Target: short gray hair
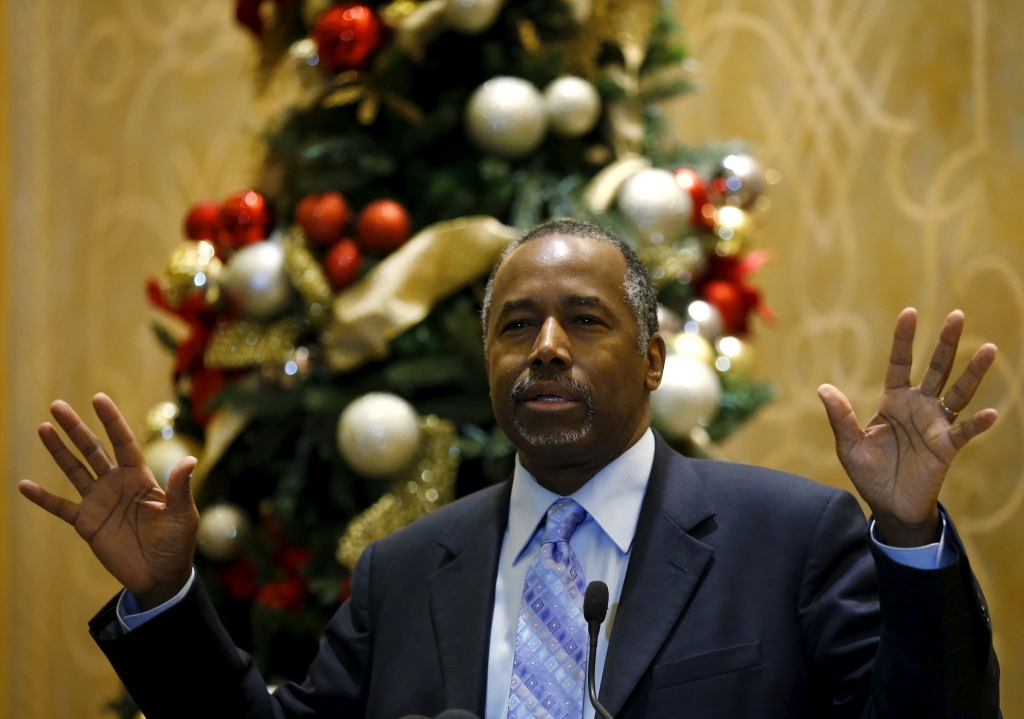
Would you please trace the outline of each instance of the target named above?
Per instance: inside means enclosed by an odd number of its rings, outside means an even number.
[[[648,270],[632,248],[612,232],[593,223],[566,219],[561,219],[540,224],[522,235],[505,250],[487,282],[481,313],[484,341],[486,345],[493,289],[494,278],[507,257],[519,247],[528,241],[557,234],[585,238],[607,243],[616,247],[625,259],[627,270],[623,287],[625,303],[632,309],[636,322],[638,341],[638,349],[641,354],[646,354],[651,337],[659,330],[657,311],[657,294]]]

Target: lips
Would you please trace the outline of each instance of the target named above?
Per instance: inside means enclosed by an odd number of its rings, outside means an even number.
[[[542,382],[534,382],[525,393],[523,397],[523,401],[531,402],[554,403],[560,403],[577,402],[578,398],[571,391],[559,384],[540,381]]]

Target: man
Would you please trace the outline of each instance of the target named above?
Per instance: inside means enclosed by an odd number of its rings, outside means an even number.
[[[47,423],[40,427],[41,439],[84,499],[78,506],[23,481],[24,496],[73,525],[108,570],[127,588],[92,620],[90,630],[149,719],[190,716],[245,717],[363,716],[384,719],[462,708],[487,719],[593,719],[585,689],[587,638],[580,612],[584,586],[595,579],[608,583],[614,610],[598,640],[596,669],[602,704],[619,719],[659,717],[998,717],[998,675],[987,611],[962,545],[936,499],[950,462],[967,441],[992,426],[997,414],[989,408],[956,422],[995,357],[995,346],[983,345],[955,384],[943,395],[964,321],[959,311],[948,316],[930,365],[918,387],[909,383],[915,312],[900,313],[879,411],[862,431],[845,396],[829,384],[818,389],[836,436],[838,457],[875,516],[870,533],[857,503],[850,494],[770,470],[683,458],[650,431],[649,395],[659,384],[667,350],[657,327],[655,293],[637,256],[612,235],[586,222],[558,221],[539,226],[513,245],[491,278],[483,311],[486,359],[495,416],[519,452],[513,479],[441,509],[366,549],[352,578],[352,597],[332,619],[304,684],[283,686],[270,696],[248,657],[232,646],[191,566],[198,518],[188,487],[193,459],[182,460],[171,476],[166,494],[157,487],[124,420],[104,394],[93,401],[112,443],[118,467],[68,405],[56,401],[51,412],[98,476],[94,478]]]

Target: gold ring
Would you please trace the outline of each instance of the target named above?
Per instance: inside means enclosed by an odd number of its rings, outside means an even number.
[[[959,412],[954,411],[947,406],[944,397],[939,399],[939,406],[948,422],[953,423],[958,419]]]

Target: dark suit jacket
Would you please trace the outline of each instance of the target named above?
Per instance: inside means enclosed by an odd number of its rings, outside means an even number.
[[[954,529],[949,530],[959,557],[956,565],[925,572],[897,564],[870,546],[861,509],[851,494],[796,477],[758,468],[683,458],[660,439],[610,640],[600,699],[617,719],[836,717],[998,717],[998,667],[992,646],[987,608]],[[233,646],[199,581],[184,601],[129,634],[118,631],[113,600],[90,623],[92,633],[148,719],[195,717],[360,717],[393,719],[412,714],[432,716],[452,707],[484,714],[489,641],[498,558],[507,521],[510,481],[445,507],[367,548],[352,578],[352,597],[332,619],[304,684],[281,687],[272,698],[248,656]]]

